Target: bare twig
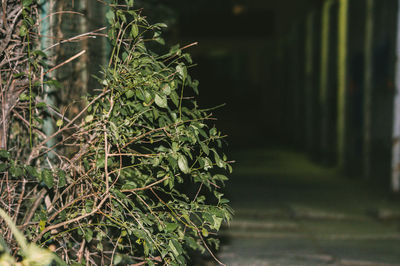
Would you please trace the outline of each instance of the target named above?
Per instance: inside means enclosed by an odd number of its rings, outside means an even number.
[[[29,210],[26,214],[22,224],[20,228],[22,229],[26,226],[28,225],[37,209],[39,207],[42,200],[46,194],[47,192],[45,188],[42,188],[38,194],[38,195],[32,205],[28,210]]]
[[[132,192],[146,190],[151,188],[158,184],[163,182],[169,178],[169,177],[167,174],[165,177],[155,182],[144,187],[139,188],[129,189],[121,190],[121,192]]]
[[[62,132],[68,129],[78,118],[84,114],[89,107],[99,99],[109,92],[109,90],[107,90],[95,97],[86,107],[82,109],[80,113],[79,113],[69,122],[65,126],[49,136],[38,145],[34,148],[33,148],[29,157],[26,164],[30,164],[31,161],[38,156],[38,150],[42,149],[43,146],[52,139],[57,136]]]
[[[102,198],[102,199],[98,205],[90,212],[75,218],[67,220],[63,222],[53,225],[46,227],[43,230],[33,241],[35,243],[42,238],[45,233],[47,232],[69,224],[77,222],[87,217],[91,216],[100,210],[100,209],[108,198],[110,196],[108,191],[105,192]]]
[[[82,51],[66,60],[65,61],[50,69],[43,74],[41,75],[45,76],[49,73],[51,73],[53,71],[74,60],[85,53],[87,51],[85,50]]]
[[[62,40],[61,41],[50,46],[44,49],[44,51],[47,51],[61,44],[74,41],[80,39],[84,37],[89,37],[97,35],[100,35],[95,33],[106,29],[106,27],[101,27],[103,28],[100,28],[90,32],[88,32],[74,36],[68,39]],[[105,36],[103,35],[102,35],[100,36]]]

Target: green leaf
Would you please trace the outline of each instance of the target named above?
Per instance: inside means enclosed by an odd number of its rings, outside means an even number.
[[[183,53],[183,58],[190,64],[194,63],[193,62],[192,58],[191,58],[190,54],[186,53],[184,55]]]
[[[52,188],[54,184],[54,179],[53,175],[51,171],[47,169],[45,169],[42,173],[42,179],[48,188]]]
[[[143,245],[145,257],[146,256],[150,255],[149,254],[149,247],[146,240],[145,242],[144,240]]]
[[[171,91],[171,88],[169,84],[165,84],[162,88],[162,92],[166,95],[170,95]]]
[[[33,2],[33,0],[23,0],[22,3],[24,8],[26,8],[30,6]]]
[[[207,237],[209,233],[207,229],[203,227],[201,233],[202,231],[202,235],[205,237]]]
[[[21,101],[28,101],[30,98],[27,94],[23,93],[22,92],[19,98]]]
[[[115,15],[113,11],[111,10],[109,10],[106,14],[106,16],[105,14],[107,20],[109,24],[113,24],[114,23]]]
[[[28,32],[28,30],[26,26],[24,25],[23,24],[20,28],[19,35],[22,37],[26,36]]]
[[[164,95],[160,96],[159,94],[156,94],[155,98],[155,102],[159,107],[166,108],[168,107],[167,100],[166,96]]]
[[[232,166],[228,164],[227,163],[228,170],[230,174],[233,172]]]
[[[180,253],[181,248],[179,244],[176,240],[170,240],[168,244],[173,253],[175,257],[177,257],[181,254]]]
[[[184,257],[185,256],[180,255],[176,258],[179,264],[177,265],[186,265],[186,261]]]
[[[52,86],[56,88],[62,88],[62,86],[60,82],[56,80],[49,80],[44,83],[48,85],[48,86]]]
[[[43,231],[46,225],[46,221],[44,220],[40,220],[39,225],[40,232]]]
[[[179,105],[179,98],[176,92],[174,91],[172,91],[170,95],[170,97],[172,101],[175,105],[177,108]]]
[[[45,102],[41,102],[36,104],[36,108],[42,108],[47,107],[47,104]]]
[[[59,180],[58,183],[58,187],[61,188],[65,186],[66,184],[66,175],[64,171],[60,170],[58,172],[58,176]]]
[[[25,165],[25,169],[28,174],[32,177],[39,178],[40,180],[40,175],[36,169],[37,168],[35,168],[31,166],[27,165],[26,167]]]
[[[4,163],[0,163],[0,172],[5,172],[7,170],[8,166],[8,165]]]
[[[35,22],[32,17],[25,17],[23,21],[24,21],[24,23],[28,26],[32,26],[36,23]]]
[[[215,161],[217,166],[221,168],[225,167],[225,162],[222,160],[221,159],[218,153],[213,149]]]
[[[192,83],[192,87],[196,94],[199,95],[198,86],[199,85],[199,81],[198,80],[194,80]]]
[[[209,155],[209,149],[207,145],[202,142],[200,142],[200,145],[203,151],[206,155]]]
[[[149,104],[153,99],[152,94],[146,90],[146,91],[143,92],[144,100],[146,104]]]
[[[162,45],[165,45],[165,40],[163,38],[159,37],[153,40],[157,41],[156,42]]]
[[[93,239],[93,232],[90,228],[86,228],[85,233],[85,238],[88,243]]]
[[[0,149],[0,158],[7,159],[11,158],[10,157],[10,153],[6,150],[2,149],[1,151]]]
[[[153,27],[162,28],[167,28],[168,27],[167,24],[163,23],[157,23],[153,25]]]
[[[10,174],[15,177],[20,177],[24,175],[24,171],[23,168],[22,168],[18,166],[11,166],[10,170]]]
[[[90,122],[92,121],[94,117],[92,116],[94,115],[89,115],[85,117],[85,122],[89,123]]]
[[[214,222],[213,227],[214,229],[218,231],[221,225],[223,219],[219,217],[218,217],[215,215],[212,216]]]
[[[212,177],[217,180],[224,181],[228,180],[228,179],[225,175],[217,174]]]
[[[122,187],[121,189],[124,190],[129,189],[133,189],[137,188],[137,184],[135,182],[131,181],[127,181]]]
[[[96,163],[96,167],[99,168],[104,168],[105,164],[105,158],[103,156],[99,156],[101,157],[97,158]]]
[[[211,160],[209,158],[205,158],[204,161],[204,170],[207,170],[213,168]]]
[[[134,95],[135,94],[133,90],[128,90],[125,94],[128,99],[132,98]]]
[[[215,136],[217,133],[217,129],[214,127],[209,130],[211,131],[209,131],[211,136]]]
[[[123,259],[122,255],[118,254],[116,254],[116,256],[114,258],[114,265],[116,265],[120,263],[120,261],[121,263]]]
[[[187,236],[185,236],[185,240],[188,245],[194,250],[198,249],[200,245],[195,241],[193,237]]]
[[[187,71],[186,66],[179,64],[181,65],[177,65],[176,68],[176,70],[179,76],[182,80],[185,79],[186,79],[187,75]]]
[[[219,203],[221,204],[225,204],[230,202],[228,199],[222,198]]]
[[[174,223],[164,223],[166,224],[166,228],[164,229],[168,232],[172,232],[174,231],[178,228],[178,224]]]
[[[183,173],[188,174],[190,171],[190,169],[189,169],[187,160],[185,156],[180,154],[180,156],[178,158],[178,166],[182,172],[185,172]]]
[[[132,37],[135,37],[133,38],[137,37],[139,32],[138,25],[134,23],[134,24],[131,25],[131,33]]]
[[[117,13],[118,18],[120,18],[125,24],[127,21],[126,16],[123,14],[121,10],[118,10]]]
[[[36,55],[46,58],[47,56],[43,51],[39,50],[36,50],[31,53],[34,55]]]
[[[57,127],[61,127],[63,125],[63,121],[64,120],[61,119],[57,120],[56,125]]]

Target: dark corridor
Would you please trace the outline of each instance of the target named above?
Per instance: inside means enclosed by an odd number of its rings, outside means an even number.
[[[191,70],[192,75],[200,81],[200,104],[206,108],[227,104],[213,111],[218,119],[217,124],[228,136],[230,150],[254,147],[287,147],[306,154],[314,162],[330,167],[338,167],[343,174],[380,183],[389,190],[398,191],[399,175],[396,165],[400,162],[397,158],[400,148],[393,144],[398,135],[396,126],[400,116],[396,110],[398,104],[395,97],[398,85],[396,79],[398,4],[396,0],[381,1],[371,0],[245,1],[200,1],[192,2],[171,0],[160,5],[175,14],[174,26],[167,31],[171,43],[178,42],[184,45],[198,41],[196,46],[190,48],[195,64]]]
[[[399,176],[396,155],[400,150],[395,144],[397,137],[396,124],[400,114],[396,110],[396,95],[399,85],[396,79],[396,62],[398,42],[398,1],[352,0],[264,1],[171,1],[164,5],[174,10],[177,19],[175,27],[168,32],[174,40],[183,44],[198,42],[190,51],[197,65],[190,71],[200,82],[200,104],[206,108],[227,104],[213,111],[217,118],[216,125],[228,135],[227,153],[236,161],[232,178],[225,189],[236,212],[232,225],[226,227],[223,236],[225,241],[219,257],[228,265],[399,265],[400,233],[399,229],[400,207],[396,193]]]

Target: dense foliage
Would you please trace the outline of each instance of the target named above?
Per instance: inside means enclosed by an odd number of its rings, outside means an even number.
[[[110,26],[108,35],[113,48],[109,63],[98,79],[103,88],[97,95],[85,96],[86,106],[77,116],[68,118],[59,114],[56,124],[58,128],[51,136],[42,134],[42,118],[54,117],[61,112],[43,102],[40,87],[46,79],[36,76],[32,66],[13,77],[28,76],[32,83],[18,94],[18,105],[25,113],[11,117],[17,126],[11,126],[8,139],[16,139],[12,147],[0,151],[2,182],[1,197],[15,199],[12,206],[4,199],[2,204],[20,226],[27,238],[41,246],[53,246],[58,254],[68,263],[118,264],[137,263],[182,265],[187,263],[189,249],[211,252],[211,248],[218,248],[217,232],[223,221],[230,221],[231,211],[220,190],[227,178],[224,174],[232,169],[226,157],[220,150],[223,144],[223,135],[210,123],[214,120],[207,111],[199,108],[194,98],[197,93],[198,82],[189,76],[188,71],[192,63],[190,55],[183,52],[187,47],[174,46],[167,53],[159,55],[149,50],[149,43],[164,44],[161,33],[166,24],[149,24],[139,10],[134,9],[132,0],[128,0],[123,4],[112,3],[106,16]],[[31,21],[24,34],[21,26],[20,36],[25,36],[28,62],[41,62],[45,55],[41,52],[31,53],[29,36],[34,33],[35,22]],[[26,18],[35,10],[35,1],[23,1]],[[7,227],[3,226],[0,230],[7,236]],[[46,69],[46,65],[40,64],[35,69]],[[48,79],[48,85],[57,83]]]

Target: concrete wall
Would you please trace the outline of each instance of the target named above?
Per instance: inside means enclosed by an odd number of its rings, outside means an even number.
[[[284,36],[288,41],[286,54],[292,53],[293,58],[282,61],[290,72],[302,73],[303,77],[290,76],[289,87],[284,89],[299,102],[289,104],[286,108],[292,108],[292,115],[287,113],[289,124],[302,132],[293,129],[291,138],[308,152],[311,156],[328,165],[338,166],[344,171],[360,177],[377,179],[389,185],[391,168],[394,88],[395,55],[397,30],[397,0],[380,1],[376,0],[326,0],[320,5],[316,5],[307,12],[301,22],[296,21],[297,32]],[[299,58],[302,66],[296,65]]]

